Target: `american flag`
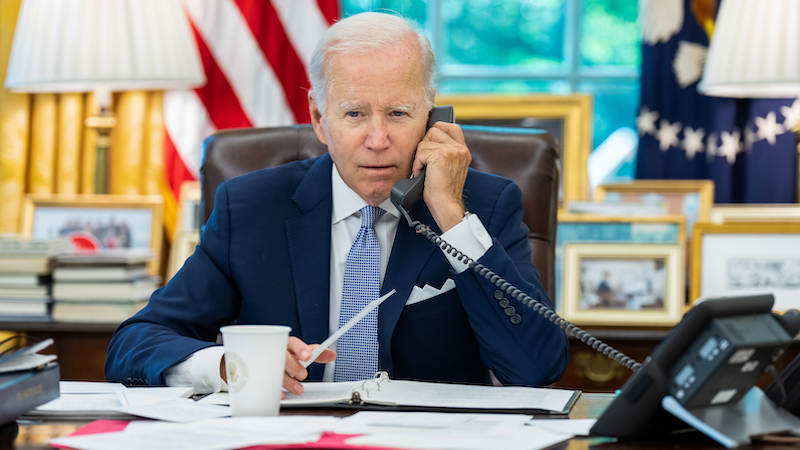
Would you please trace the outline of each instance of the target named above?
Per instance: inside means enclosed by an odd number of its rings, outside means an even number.
[[[176,198],[182,181],[198,179],[202,141],[218,130],[229,128],[278,126],[310,122],[306,96],[310,85],[307,78],[307,66],[314,48],[321,34],[340,17],[337,0],[184,0],[182,4],[194,33],[208,82],[205,86],[196,89],[167,91],[164,97],[164,118],[166,131],[165,170],[167,181]]]

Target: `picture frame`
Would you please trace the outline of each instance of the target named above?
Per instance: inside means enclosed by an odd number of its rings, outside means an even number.
[[[460,124],[541,129],[553,135],[561,145],[560,159],[562,172],[559,202],[560,208],[569,201],[586,200],[589,196],[588,159],[592,146],[593,96],[586,94],[554,95],[458,95],[436,96],[436,105],[453,105],[456,121]]]
[[[565,249],[564,306],[562,315],[565,319],[578,325],[635,326],[672,326],[680,320],[684,312],[683,297],[684,284],[683,267],[684,258],[682,246],[657,244],[648,245],[630,244],[568,244]]]
[[[716,204],[711,209],[709,222],[719,224],[733,222],[789,222],[800,221],[800,206],[793,204],[750,204],[746,205],[736,204]]]
[[[158,275],[162,244],[163,198],[159,196],[119,195],[105,195],[27,194],[23,201],[22,224],[21,230],[25,237],[49,239],[78,232],[87,239],[97,244],[101,248],[113,248],[150,249],[156,257],[148,263],[148,274]]]
[[[611,216],[588,214],[572,214],[561,211],[558,215],[558,230],[556,236],[556,268],[556,291],[554,295],[556,310],[560,315],[563,311],[564,261],[564,253],[566,245],[571,244],[669,244],[680,245],[685,248],[685,243],[687,238],[686,227],[686,218],[681,215],[637,216]],[[685,293],[680,295],[685,298]]]
[[[194,252],[196,247],[200,241],[200,230],[186,230],[178,233],[172,245],[172,253],[166,279],[167,282],[180,270],[185,262]]]
[[[782,311],[800,307],[800,240],[800,222],[749,223],[732,222],[721,224],[696,224],[693,234],[692,255],[694,263],[691,273],[690,298],[693,305],[699,298],[771,293],[775,296],[774,310]]]
[[[634,180],[628,183],[621,183],[601,185],[597,186],[594,193],[594,201],[606,201],[610,193],[620,194],[622,201],[642,202],[643,196],[653,194],[664,196],[668,214],[682,214],[688,217],[687,228],[690,233],[693,223],[705,223],[710,221],[710,214],[714,201],[714,182],[710,180]],[[697,207],[687,208],[686,201],[696,202]]]

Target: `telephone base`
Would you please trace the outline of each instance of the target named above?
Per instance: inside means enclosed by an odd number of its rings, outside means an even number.
[[[800,433],[800,418],[777,406],[764,393],[759,387],[752,387],[745,396],[735,403],[722,406],[713,406],[687,409],[673,397],[669,395],[662,398],[662,406],[666,411],[728,448],[749,444],[752,436],[789,431]]]

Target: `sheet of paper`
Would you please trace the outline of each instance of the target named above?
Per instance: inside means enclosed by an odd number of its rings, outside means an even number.
[[[76,411],[114,411],[124,406],[116,393],[96,394],[63,394],[58,398],[50,402],[44,404],[36,408],[37,411],[78,412]]]
[[[382,385],[380,391],[370,391],[368,396],[369,400],[390,400],[395,401],[397,405],[466,408],[501,409],[538,409],[550,411],[562,411],[572,398],[575,391],[545,388],[501,387],[449,384],[439,383],[422,383],[399,380],[389,380],[386,388]]]
[[[567,440],[572,436],[549,432],[536,427],[523,427],[514,433],[503,436],[482,437],[421,435],[410,433],[399,435],[391,434],[376,434],[359,436],[346,440],[347,444],[409,449],[469,450],[494,450],[498,449],[511,450],[537,450],[546,448]]]
[[[354,382],[341,382],[337,383],[329,382],[309,382],[303,383],[304,391],[301,395],[297,395],[286,392],[285,397],[281,402],[281,406],[295,406],[325,403],[337,403],[351,399],[353,389],[361,386],[363,382],[358,381]]]
[[[533,419],[526,425],[534,426],[548,430],[557,433],[580,436],[589,436],[591,427],[596,423],[596,419]]]
[[[60,381],[59,386],[60,394],[91,394],[114,393],[120,390],[126,389],[126,386],[120,383],[92,382]]]
[[[163,401],[151,404],[142,404],[135,406],[129,406],[118,409],[119,411],[132,415],[170,422],[177,422],[181,423],[192,422],[213,418],[230,416],[231,412],[230,407],[197,403],[190,399],[172,399],[174,400]]]
[[[130,406],[148,405],[181,398],[188,398],[193,392],[193,388],[181,387],[132,387],[118,393],[126,398],[123,402]]]
[[[480,438],[497,437],[501,438],[515,433],[522,429],[530,420],[530,416],[522,414],[475,414],[453,413],[415,412],[383,412],[363,411],[356,414],[343,418],[336,427],[335,432],[341,434],[373,434],[431,436],[471,437]]]
[[[308,361],[300,361],[301,365],[306,368],[317,359],[321,353],[337,340],[342,335],[373,310],[379,306],[384,301],[393,295],[397,291],[393,288],[391,291],[373,301],[365,307],[349,321],[335,332],[312,351],[312,355]]]
[[[204,397],[198,401],[198,403],[205,404],[210,404],[230,406],[230,398],[228,392],[220,392],[218,393],[214,393]]]

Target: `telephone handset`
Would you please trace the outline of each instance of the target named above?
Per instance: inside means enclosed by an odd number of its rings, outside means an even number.
[[[391,201],[405,218],[409,226],[447,252],[466,264],[469,268],[485,278],[513,298],[517,299],[576,338],[597,350],[623,366],[635,372],[639,368],[640,364],[622,353],[560,317],[551,309],[528,295],[486,267],[456,249],[445,241],[428,226],[418,221],[412,220],[408,212],[417,201],[422,198],[425,173],[425,167],[419,176],[411,179],[400,179],[393,187],[391,191]],[[453,107],[448,105],[433,108],[429,117],[428,130],[436,121],[444,121],[454,123],[454,114]]]
[[[426,171],[426,167],[423,167],[420,175],[414,178],[404,179],[400,180],[392,187],[391,198],[410,225],[412,222],[408,213],[412,206],[422,197]],[[426,130],[429,130],[435,123],[439,121],[451,123],[455,123],[454,110],[450,104],[445,106],[437,106],[432,109],[428,120]]]

